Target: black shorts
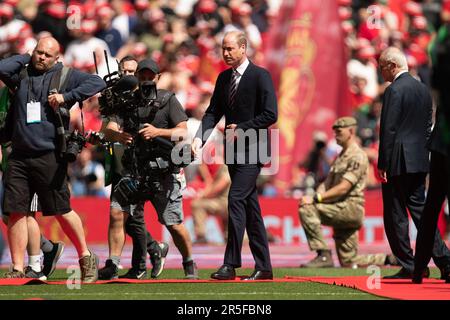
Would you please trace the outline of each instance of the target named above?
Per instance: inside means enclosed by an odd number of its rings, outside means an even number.
[[[31,200],[31,202],[29,206],[29,212],[33,213],[40,212],[42,211],[38,198],[37,194],[34,194]],[[9,216],[9,213],[2,210],[3,212],[2,214],[5,216]],[[2,205],[3,207],[3,202]]]
[[[43,154],[33,157],[21,155],[13,152],[8,159],[8,165],[4,180],[5,190],[3,207],[4,212],[13,213],[28,213],[30,210],[30,204],[35,192],[38,196],[40,205],[44,216],[49,216],[63,214],[67,213],[71,211],[70,202],[70,193],[67,180],[67,163],[57,160],[56,155],[53,151],[48,153]]]

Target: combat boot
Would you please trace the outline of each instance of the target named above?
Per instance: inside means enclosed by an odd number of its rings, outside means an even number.
[[[317,250],[317,256],[313,259],[307,263],[305,264],[300,265],[300,267],[305,268],[329,268],[334,267],[334,264],[332,259],[331,250]]]

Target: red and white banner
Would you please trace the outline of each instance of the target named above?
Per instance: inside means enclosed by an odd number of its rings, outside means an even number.
[[[282,191],[290,187],[293,174],[293,168],[305,158],[312,145],[314,131],[319,130],[326,132],[330,138],[332,132],[331,125],[337,117],[350,114],[350,101],[349,88],[346,70],[347,59],[344,47],[344,38],[338,13],[338,7],[336,1],[325,0],[319,1],[289,1],[284,1],[278,16],[271,27],[265,52],[266,66],[270,71],[277,89],[279,112],[279,117],[277,125],[280,131],[280,139],[279,172],[277,176],[277,185]]]

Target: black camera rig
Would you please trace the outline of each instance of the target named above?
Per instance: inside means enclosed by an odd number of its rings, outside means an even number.
[[[115,187],[114,191],[118,202],[122,205],[133,204],[143,200],[148,200],[154,194],[162,190],[161,180],[169,174],[179,172],[180,168],[187,165],[192,161],[190,145],[183,145],[183,147],[175,147],[175,143],[162,137],[158,137],[145,141],[138,131],[143,128],[145,123],[152,123],[157,111],[165,105],[174,94],[165,90],[157,90],[155,81],[139,82],[135,76],[123,76],[113,73],[104,77],[107,86],[103,91],[99,100],[101,114],[106,117],[117,116],[122,122],[123,131],[132,135],[133,139],[132,143],[126,146],[122,159],[122,164],[124,168],[123,177]],[[176,164],[172,160],[172,154],[178,152],[177,156],[184,160]]]
[[[109,144],[104,138],[104,134],[94,131],[89,132],[85,134],[80,133],[78,130],[75,130],[70,133],[66,133],[66,144],[67,146],[65,151],[62,156],[65,161],[70,162],[74,162],[77,156],[86,145],[86,143],[99,144],[105,146]]]

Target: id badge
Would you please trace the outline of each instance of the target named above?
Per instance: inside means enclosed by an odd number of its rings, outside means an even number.
[[[31,101],[33,102],[27,102],[27,122],[28,124],[33,123],[40,123],[41,121],[41,106],[40,102]]]

